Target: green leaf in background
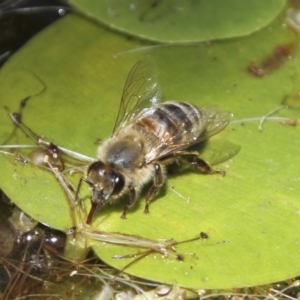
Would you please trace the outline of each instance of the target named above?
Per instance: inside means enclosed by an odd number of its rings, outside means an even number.
[[[206,232],[210,238],[176,245],[176,251],[185,258],[181,262],[173,256],[164,257],[158,253],[154,253],[130,265],[126,271],[137,276],[167,283],[193,288],[228,288],[257,285],[281,280],[299,275],[300,263],[298,226],[300,217],[299,212],[300,179],[299,128],[280,124],[267,119],[262,132],[258,130],[258,122],[246,122],[251,118],[262,116],[278,107],[286,96],[299,89],[298,54],[295,50],[297,38],[279,19],[269,27],[245,38],[217,42],[207,46],[203,45],[159,47],[145,51],[138,51],[139,46],[147,46],[136,40],[130,40],[100,27],[81,17],[70,15],[47,29],[31,41],[2,68],[0,75],[1,90],[0,95],[1,103],[16,112],[22,98],[32,95],[23,111],[23,121],[32,129],[56,144],[96,158],[97,145],[93,141],[109,136],[113,127],[125,79],[132,66],[146,55],[150,55],[156,63],[164,100],[184,100],[199,106],[216,105],[234,114],[234,120],[244,120],[232,124],[202,147],[202,156],[219,162],[221,157],[230,158],[216,167],[227,170],[226,177],[217,175],[205,176],[186,171],[170,177],[171,183],[177,192],[191,200],[186,201],[166,187],[150,205],[150,214],[144,215],[144,197],[128,212],[127,220],[120,219],[123,203],[108,206],[97,214],[91,229],[138,236],[149,239],[173,238],[178,242],[199,236],[200,232]],[[13,157],[1,155],[0,160],[0,184],[5,193],[22,209],[40,222],[64,231],[73,225],[68,200],[60,185],[51,173],[40,168],[15,162]],[[113,259],[113,255],[135,254],[139,249],[90,240],[89,244],[104,261],[120,270],[134,259]],[[0,137],[3,142],[13,129],[6,111],[2,109],[0,113],[1,127]],[[299,118],[299,111],[283,109],[276,113],[277,117]],[[31,141],[19,132],[15,139],[18,144],[27,144]],[[82,191],[82,196],[86,195],[85,206],[89,208],[88,190],[86,186]],[[79,175],[69,177],[76,186]],[[240,147],[240,152],[233,157]]]
[[[268,24],[278,16],[286,4],[285,0],[275,0],[267,2],[258,0],[245,1],[233,0],[176,1],[172,0],[156,1],[150,1],[126,0],[119,1],[115,0],[103,1],[71,0],[69,2],[85,14],[96,19],[105,24],[109,27],[125,33],[149,40],[166,43],[180,43],[208,41],[218,39],[236,37],[250,34],[260,29]]]

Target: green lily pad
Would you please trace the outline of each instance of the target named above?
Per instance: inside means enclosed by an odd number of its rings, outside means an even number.
[[[221,0],[199,1],[176,1],[172,0],[158,1],[100,1],[72,0],[70,3],[87,15],[103,23],[109,27],[125,33],[145,39],[165,43],[180,43],[197,42],[235,37],[247,35],[264,27],[277,17],[287,3],[283,0],[279,0],[268,2],[257,0],[242,2],[238,0],[227,0],[226,2]]]
[[[160,47],[139,52],[140,43],[104,29],[78,16],[69,16],[50,27],[30,42],[3,67],[0,74],[1,89],[0,94],[1,103],[17,112],[20,100],[31,95],[23,111],[23,121],[34,131],[56,144],[96,158],[97,147],[95,140],[109,136],[114,125],[123,86],[128,72],[137,61],[149,54],[156,63],[164,100],[184,100],[199,106],[215,105],[234,114],[234,120],[239,120],[211,139],[200,150],[204,157],[219,162],[228,159],[215,167],[225,169],[228,174],[224,177],[217,175],[200,175],[185,170],[170,176],[171,184],[185,199],[166,187],[150,205],[150,213],[145,216],[143,197],[128,213],[126,220],[120,219],[123,204],[108,205],[96,215],[89,232],[119,232],[127,240],[130,235],[152,240],[172,238],[178,242],[198,237],[201,231],[209,236],[207,240],[202,239],[175,245],[176,253],[182,255],[183,261],[174,255],[165,256],[160,253],[152,253],[141,259],[114,259],[113,255],[129,255],[142,249],[88,239],[87,243],[107,263],[121,269],[127,266],[126,272],[145,278],[192,288],[228,288],[258,285],[299,275],[300,260],[298,248],[299,238],[295,229],[299,221],[299,127],[279,124],[278,119],[266,118],[262,131],[258,130],[259,118],[278,107],[285,98],[299,87],[297,70],[298,54],[294,49],[298,39],[278,20],[269,27],[246,38],[219,42],[208,46]],[[62,188],[51,172],[40,168],[14,161],[14,156],[1,155],[0,160],[0,178],[1,188],[19,207],[39,221],[64,231],[74,225],[69,202]],[[1,127],[0,137],[3,142],[12,130],[12,124],[4,108],[0,111]],[[299,118],[299,110],[281,109],[274,114],[282,122],[288,124],[287,118]],[[30,140],[19,132],[12,140],[19,144],[31,144]],[[86,185],[80,194],[85,197],[85,206],[89,208],[88,189]],[[75,186],[81,175],[68,176]],[[248,122],[251,117],[256,121]]]

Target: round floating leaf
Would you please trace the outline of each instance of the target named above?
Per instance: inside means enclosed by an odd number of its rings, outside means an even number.
[[[99,1],[73,0],[69,2],[85,14],[94,18],[105,24],[109,27],[128,34],[153,41],[167,43],[178,43],[197,42],[241,36],[250,34],[260,29],[270,23],[281,12],[287,1],[281,0],[267,2],[256,0],[246,2],[242,2],[238,0],[230,0],[224,1],[220,0],[200,1],[176,1],[172,0],[156,1],[112,1]]]
[[[246,38],[223,41],[206,46],[174,47],[160,47],[142,52],[137,51],[140,43],[108,31],[78,16],[69,16],[50,27],[30,42],[3,67],[0,74],[1,89],[0,94],[2,104],[8,106],[11,111],[17,111],[20,100],[31,95],[23,111],[23,121],[35,132],[56,144],[95,158],[97,149],[96,139],[108,137],[113,127],[123,86],[128,72],[135,63],[147,55],[151,56],[156,63],[164,100],[184,100],[199,106],[216,105],[233,113],[235,122],[201,147],[201,156],[219,162],[228,159],[215,167],[227,170],[227,175],[201,175],[185,170],[173,173],[169,179],[176,192],[166,186],[151,204],[149,215],[144,215],[144,195],[128,213],[126,220],[120,219],[125,199],[114,205],[109,205],[99,212],[93,222],[90,231],[119,232],[124,241],[128,241],[130,235],[141,238],[141,247],[145,240],[173,239],[179,242],[196,237],[202,232],[208,234],[208,240],[199,239],[174,246],[182,261],[174,255],[164,256],[160,253],[152,253],[128,266],[126,271],[137,276],[172,284],[193,288],[229,288],[262,284],[299,275],[300,261],[298,246],[299,238],[295,229],[299,222],[299,127],[290,125],[292,120],[299,117],[299,111],[282,109],[265,119],[261,132],[258,128],[261,118],[280,105],[287,95],[299,88],[297,71],[298,54],[295,50],[297,38],[278,21],[268,28]],[[52,173],[44,169],[14,161],[14,156],[0,155],[0,178],[1,187],[10,198],[27,213],[38,220],[60,230],[65,230],[74,225],[69,202],[60,184]],[[115,259],[112,255],[129,255],[143,250],[136,247],[122,246],[90,239],[88,243],[102,259],[109,264],[121,269],[137,258]],[[13,128],[6,110],[1,109],[1,141],[6,140]],[[19,131],[12,139],[15,144],[31,144],[30,140]],[[88,189],[85,185],[80,195],[85,196],[84,205],[89,208]],[[67,176],[77,186],[80,175]],[[22,149],[17,153],[26,155],[26,151]]]

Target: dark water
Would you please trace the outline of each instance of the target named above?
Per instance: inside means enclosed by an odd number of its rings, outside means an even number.
[[[52,23],[61,18],[70,11],[70,8],[65,1],[48,1],[44,0],[24,1],[7,0],[5,1],[0,1],[0,66],[15,52],[20,48],[31,38],[40,31]],[[65,8],[65,10],[60,10],[60,8]]]

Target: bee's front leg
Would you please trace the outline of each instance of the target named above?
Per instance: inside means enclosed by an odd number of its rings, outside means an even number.
[[[149,190],[146,196],[146,203],[144,211],[145,213],[149,213],[149,204],[152,199],[154,199],[155,196],[164,183],[164,173],[161,164],[157,163],[154,164],[155,172],[153,182],[153,184]]]
[[[136,191],[134,187],[132,186],[127,187],[129,188],[129,197],[127,202],[124,207],[123,212],[121,216],[122,219],[126,219],[126,214],[129,207],[135,202],[136,198]]]

